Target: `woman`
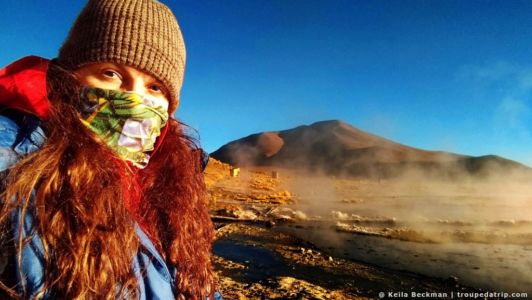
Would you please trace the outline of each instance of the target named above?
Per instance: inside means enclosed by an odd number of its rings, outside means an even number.
[[[12,64],[0,71],[0,170],[3,174],[0,218],[3,261],[0,265],[2,297],[48,299],[187,299],[221,298],[215,291],[210,255],[214,229],[205,206],[205,188],[202,176],[201,151],[185,133],[182,125],[172,117],[178,105],[185,64],[185,49],[178,23],[170,10],[157,0],[89,0],[74,24],[56,59],[50,61],[36,57],[27,57]]]

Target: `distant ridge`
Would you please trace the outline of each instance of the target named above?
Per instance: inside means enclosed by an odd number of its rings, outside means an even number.
[[[439,177],[455,177],[463,175],[484,176],[515,171],[531,172],[530,168],[516,162],[494,155],[475,157],[440,151],[427,151],[394,142],[390,140],[365,132],[339,120],[327,120],[286,130],[256,133],[228,143],[211,154],[211,156],[223,162],[239,166],[277,166],[289,168],[306,169],[312,171],[319,171],[331,174],[340,174],[367,177],[377,177],[382,178],[398,176],[409,170],[421,171],[427,174]]]

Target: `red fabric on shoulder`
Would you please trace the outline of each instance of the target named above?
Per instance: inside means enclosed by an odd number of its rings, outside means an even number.
[[[49,101],[47,97],[46,76],[50,60],[35,56],[28,56],[16,61],[0,70],[0,105],[30,113],[35,115],[42,119],[47,119],[49,108]]]

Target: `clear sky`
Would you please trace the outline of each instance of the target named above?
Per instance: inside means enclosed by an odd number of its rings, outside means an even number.
[[[415,147],[431,150],[442,150],[471,155],[495,154],[532,165],[532,1],[484,1],[461,0],[453,1],[261,0],[191,0],[187,1],[163,1],[171,7],[180,22],[187,46],[187,67],[180,106],[176,116],[199,131],[202,145],[210,153],[229,141],[261,131],[281,130],[326,119],[340,119],[360,129]],[[33,54],[51,58],[57,56],[57,51],[84,2],[76,0],[34,1],[24,0],[0,0],[0,67],[26,55]]]

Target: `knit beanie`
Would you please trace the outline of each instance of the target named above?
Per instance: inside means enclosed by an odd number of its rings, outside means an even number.
[[[89,0],[76,20],[59,52],[57,61],[67,69],[74,70],[84,65],[100,62],[111,62],[131,66],[152,75],[164,84],[170,93],[169,113],[171,114],[176,110],[179,100],[179,95],[183,80],[186,57],[185,47],[180,28],[175,17],[169,8],[157,0]]]

